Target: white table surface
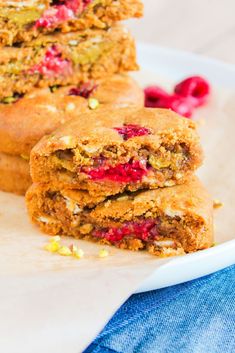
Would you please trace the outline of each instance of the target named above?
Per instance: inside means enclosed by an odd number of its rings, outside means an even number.
[[[143,19],[139,20],[131,20],[126,23],[131,29],[137,40],[168,47],[186,50],[222,60],[228,63],[235,64],[235,0],[143,0],[145,7],[145,15]]]

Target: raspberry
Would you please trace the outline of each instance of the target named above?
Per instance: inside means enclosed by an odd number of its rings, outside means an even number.
[[[84,98],[88,99],[93,92],[97,89],[98,85],[95,85],[89,82],[83,84],[79,87],[75,87],[70,89],[69,94],[69,95],[74,96],[80,96]]]
[[[188,100],[184,97],[174,94],[175,95],[170,95],[160,88],[156,86],[152,86],[145,89],[145,105],[146,107],[157,108],[163,108],[170,109],[181,115],[185,117],[191,117],[193,111],[192,106]]]
[[[68,75],[72,73],[72,69],[71,64],[68,60],[62,58],[62,55],[58,48],[55,45],[48,49],[41,63],[34,65],[29,71],[30,74],[33,74],[38,73],[42,75],[52,76],[59,75],[64,75],[68,74]]]
[[[54,0],[53,2],[53,6],[45,11],[40,19],[36,21],[35,26],[37,28],[47,28],[47,29],[55,26],[68,20],[73,19],[78,15],[81,14],[91,1],[92,0]]]
[[[161,102],[170,96],[168,93],[159,87],[157,86],[149,86],[144,90],[145,96],[145,106],[148,107],[156,108],[157,107],[161,107]]]
[[[122,127],[115,127],[114,130],[115,130],[121,135],[122,135],[124,140],[127,140],[133,137],[140,136],[148,135],[151,134],[151,130],[147,128],[132,124],[127,124],[129,125],[125,125]]]
[[[36,21],[35,26],[37,28],[47,28],[47,29],[55,26],[58,24],[68,20],[74,18],[74,12],[66,6],[64,5],[58,5],[60,6],[56,6],[52,7],[45,11],[40,19]]]
[[[106,228],[99,230],[97,230],[93,232],[93,236],[98,238],[105,239],[111,242],[111,243],[115,243],[120,241],[125,237],[132,236],[136,238],[140,239],[144,241],[147,241],[151,239],[153,240],[157,238],[158,234],[157,224],[157,220],[149,219],[150,220],[145,220],[138,222],[128,222],[124,223],[121,227],[117,228],[118,227]]]
[[[192,116],[193,110],[196,106],[197,107],[204,105],[208,99],[210,92],[210,86],[208,82],[203,78],[199,76],[194,76],[188,78],[176,85],[174,90],[174,94],[170,95],[159,87],[157,86],[150,86],[145,89],[145,106],[153,108],[167,108],[172,110],[183,116],[188,118]]]
[[[204,105],[208,99],[208,97],[210,93],[210,86],[208,82],[203,78],[199,76],[194,76],[186,79],[181,82],[175,86],[174,92],[180,96],[188,98],[191,105],[195,106],[193,107],[198,107]]]
[[[192,116],[193,111],[193,107],[189,101],[183,97],[180,96],[175,94],[166,98],[160,102],[160,107],[163,108],[170,109],[182,116],[189,118]]]
[[[136,161],[132,160],[127,163],[123,164],[119,164],[113,167],[105,165],[103,162],[102,165],[94,169],[89,168],[82,168],[81,171],[89,175],[90,178],[94,180],[109,180],[122,183],[138,182],[138,181],[142,180],[143,176],[147,174],[148,170],[146,166],[146,161]]]

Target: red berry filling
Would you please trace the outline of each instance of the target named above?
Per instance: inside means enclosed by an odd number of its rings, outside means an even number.
[[[82,172],[87,174],[93,180],[109,180],[122,183],[128,183],[141,181],[144,175],[146,175],[148,171],[145,160],[139,161],[130,160],[128,163],[123,164],[119,164],[115,166],[109,166],[104,163],[100,166],[94,169],[90,168],[85,168],[87,167],[82,168]]]
[[[72,67],[70,62],[66,59],[62,58],[62,55],[58,48],[54,44],[54,46],[47,50],[43,59],[40,63],[33,66],[29,71],[30,74],[39,74],[48,76],[65,75],[71,75],[72,73]]]
[[[124,140],[127,140],[133,137],[140,136],[148,135],[151,134],[151,130],[147,128],[132,124],[127,124],[129,125],[125,125],[122,127],[115,127],[114,130],[116,130],[122,136]]]
[[[132,236],[133,237],[145,241],[156,240],[158,235],[158,224],[157,220],[150,219],[148,220],[144,220],[137,222],[128,222],[124,223],[121,227],[104,228],[100,230],[95,230],[92,235],[97,238],[104,239],[108,240],[109,242],[114,243],[121,241],[123,238]]]
[[[88,82],[83,84],[79,87],[75,87],[70,89],[69,94],[69,95],[74,96],[79,96],[88,99],[93,92],[95,91],[98,86]]]
[[[145,89],[145,106],[153,108],[165,108],[173,110],[179,114],[188,118],[192,115],[194,108],[203,105],[207,102],[210,92],[210,86],[208,82],[203,78],[198,76],[193,76],[181,82],[175,86],[174,90],[174,94],[169,94],[158,86],[150,86]]]
[[[59,24],[74,18],[78,15],[79,15],[84,11],[86,7],[92,0],[58,0],[53,2],[53,6],[48,9],[45,11],[40,19],[36,21],[35,26],[37,28],[50,28],[55,26]]]

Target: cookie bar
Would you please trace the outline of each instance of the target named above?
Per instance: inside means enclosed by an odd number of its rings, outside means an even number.
[[[0,190],[8,192],[12,192],[18,194],[23,195],[32,183],[30,176],[29,169],[29,162],[20,157],[5,154],[0,152]]]
[[[84,112],[88,112],[91,110],[90,103],[93,99],[97,100],[99,105],[97,109],[101,109],[104,106],[120,107],[132,105],[144,106],[144,97],[142,89],[139,86],[132,78],[124,74],[118,74],[104,80],[96,81],[92,81],[79,85],[64,87],[58,87],[39,89],[35,89],[22,98],[14,100],[8,104],[0,104],[0,151],[9,154],[28,157],[32,148],[43,136],[52,132],[62,124]]]
[[[108,28],[113,22],[130,18],[143,16],[143,5],[140,0],[52,0],[46,0],[42,1],[36,0],[12,1],[0,0],[0,45],[10,45],[21,42],[28,42],[37,37],[42,33],[47,34],[55,31],[60,31],[65,33],[78,30],[83,30],[89,28]]]
[[[178,255],[210,247],[213,243],[213,234],[212,217],[213,206],[212,201],[207,192],[195,176],[184,184],[172,187],[126,194],[104,200],[91,197],[87,192],[71,190],[57,189],[41,185],[33,185],[29,190],[26,197],[29,214],[33,222],[40,226],[41,230],[52,235],[61,234],[112,245],[123,249],[136,250],[146,250],[155,255],[165,256]]]
[[[135,191],[139,189],[151,189],[183,183],[202,162],[202,152],[194,122],[179,116],[170,110],[129,107],[116,110],[110,109],[103,111],[93,111],[88,115],[84,113],[65,124],[51,135],[44,138],[33,148],[31,155],[31,174],[34,182],[41,183],[48,183],[62,187],[86,190],[93,196],[101,195],[110,196],[126,191]]]
[[[12,99],[17,98],[30,91],[35,87],[45,87],[59,85],[63,86],[77,84],[81,82],[86,82],[93,79],[96,80],[111,76],[116,73],[121,73],[137,69],[135,45],[134,41],[126,29],[121,26],[117,25],[107,30],[87,30],[83,32],[76,32],[64,34],[58,33],[50,35],[43,35],[28,43],[25,43],[18,47],[6,47],[1,49],[0,64],[1,85],[0,86],[0,101],[8,103]]]

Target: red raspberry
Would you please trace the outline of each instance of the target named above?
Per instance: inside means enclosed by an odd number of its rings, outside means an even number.
[[[127,140],[133,137],[140,136],[148,135],[151,134],[151,130],[147,128],[139,126],[140,125],[131,124],[127,124],[129,125],[125,125],[122,127],[115,127],[114,130],[115,130],[121,135],[122,135],[124,140]]]
[[[183,116],[188,118],[191,117],[193,110],[192,104],[184,97],[182,97],[176,94],[172,95],[170,95],[166,92],[160,88],[156,86],[152,86],[145,89],[145,105],[146,107],[157,108],[161,108],[170,109]]]
[[[132,236],[139,239],[146,241],[150,239],[157,239],[158,233],[157,224],[157,220],[151,219],[147,219],[149,220],[144,220],[137,222],[127,222],[123,224],[120,228],[114,227],[110,228],[106,228],[93,232],[93,236],[100,238],[105,239],[111,242],[111,243],[115,243],[120,241],[125,237]]]
[[[63,59],[60,51],[58,47],[54,45],[50,48],[47,51],[41,63],[34,65],[29,71],[30,74],[40,73],[38,74],[49,76],[47,77],[62,75],[68,75],[72,74],[72,68],[71,64],[67,59]]]
[[[175,86],[174,92],[179,95],[188,99],[191,105],[195,106],[193,107],[198,107],[204,105],[208,99],[208,97],[210,93],[210,86],[208,82],[203,78],[199,76],[194,76],[186,79],[181,82]]]
[[[189,118],[192,116],[193,111],[193,107],[191,103],[185,98],[175,94],[176,95],[172,95],[167,98],[166,98],[160,102],[160,106],[158,107],[163,108],[170,109],[175,112],[182,116]]]
[[[161,107],[162,101],[171,96],[165,91],[159,87],[157,86],[149,86],[144,90],[145,96],[145,106],[148,107],[154,108]]]
[[[79,87],[75,87],[70,89],[69,94],[71,96],[79,96],[88,99],[93,92],[95,91],[98,86],[99,85],[95,85],[89,82],[83,84]]]
[[[77,15],[81,14],[91,1],[92,0],[54,0],[53,2],[53,6],[52,6],[44,12],[41,18],[36,21],[35,26],[37,28],[50,28],[58,25],[59,24],[71,19],[74,19]]]
[[[132,160],[127,163],[123,164],[119,164],[113,167],[104,164],[97,168],[91,169],[93,168],[83,168],[81,171],[84,173],[88,174],[91,179],[96,180],[110,180],[121,183],[126,183],[137,182],[142,180],[143,176],[147,174],[148,170],[146,166],[146,161],[134,161]]]

